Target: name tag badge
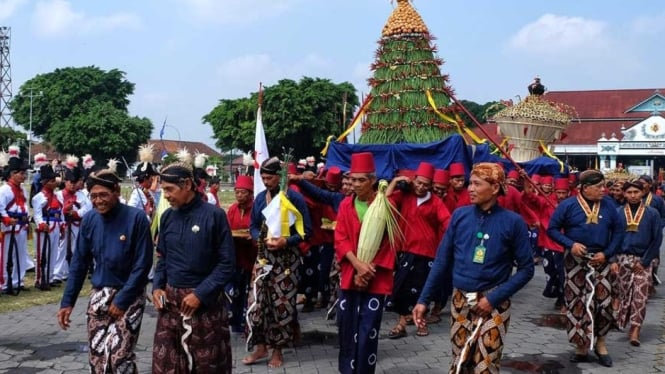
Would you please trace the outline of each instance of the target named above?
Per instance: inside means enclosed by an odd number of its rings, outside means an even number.
[[[475,247],[473,261],[475,263],[481,264],[484,263],[486,249],[483,245],[479,245]]]

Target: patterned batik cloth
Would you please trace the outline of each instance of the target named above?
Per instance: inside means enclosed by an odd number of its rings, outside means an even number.
[[[406,252],[403,252],[400,257],[398,266],[395,271],[393,292],[386,304],[399,315],[410,315],[419,298],[433,263],[433,259],[428,257]]]
[[[174,288],[167,285],[166,290],[166,305],[164,309],[160,309],[154,336],[152,374],[176,374],[197,373],[226,374],[232,372],[232,358],[228,322],[221,298],[212,305],[201,305],[195,312],[190,319],[185,319],[180,312],[180,306],[184,298],[195,290],[190,288]],[[191,358],[192,370],[188,370]]]
[[[289,247],[274,251],[268,251],[263,244],[266,230],[264,223],[258,242],[259,246],[257,260],[258,265],[265,262],[273,267],[265,274],[265,267],[259,268],[254,276],[253,287],[249,292],[247,317],[248,329],[247,349],[251,351],[256,344],[266,344],[274,348],[279,348],[291,346],[294,340],[296,332],[299,328],[297,320],[296,299],[298,289],[297,276],[300,259],[299,250],[295,247]]]
[[[579,347],[590,348],[590,334],[591,320],[585,304],[591,291],[591,286],[586,280],[587,273],[592,270],[591,281],[594,287],[594,295],[590,307],[593,318],[593,332],[595,337],[604,337],[614,324],[614,310],[612,306],[612,280],[609,276],[610,268],[607,263],[595,268],[591,268],[585,259],[572,255],[568,250],[564,256],[564,264],[566,271],[566,280],[564,288],[568,322],[567,331],[569,341]]]
[[[499,373],[504,341],[507,333],[510,320],[510,300],[506,300],[492,310],[491,317],[483,319],[477,339],[467,348],[466,359],[462,364],[462,373]],[[477,326],[479,316],[471,310],[464,292],[455,288],[452,295],[451,306],[451,338],[453,357],[449,373],[456,373],[457,366],[461,358],[462,351],[467,341]],[[479,293],[478,299],[482,298]]]
[[[631,326],[641,327],[646,314],[646,305],[648,298],[650,284],[652,276],[652,270],[651,266],[647,267],[640,273],[633,272],[632,268],[634,263],[641,262],[641,257],[633,255],[623,254],[618,256],[619,272],[618,280],[617,284],[619,289],[619,298],[621,302],[617,318],[617,326],[622,329],[626,327],[630,321]]]
[[[545,249],[543,257],[543,266],[546,277],[546,284],[542,294],[544,297],[551,298],[555,298],[563,302],[565,277],[564,260],[563,262],[564,254],[561,252]]]
[[[117,320],[108,315],[108,311],[117,290],[108,287],[92,290],[87,311],[87,326],[89,346],[89,363],[91,373],[104,374],[108,372],[120,374],[131,374],[138,373],[136,362],[136,356],[134,352],[139,335],[145,304],[144,292],[140,292],[138,297],[129,307],[121,318]]]
[[[338,332],[340,347],[338,361],[338,371],[343,374],[374,374],[376,369],[379,332],[382,318],[385,295],[371,294],[360,291],[341,290],[340,294],[337,314]]]

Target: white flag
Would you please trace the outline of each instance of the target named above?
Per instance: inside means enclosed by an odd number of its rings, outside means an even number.
[[[262,181],[260,173],[260,165],[269,157],[265,134],[262,121],[261,107],[259,106],[257,113],[257,118],[255,134],[255,141],[254,178],[254,197],[255,197],[266,188],[265,187]]]

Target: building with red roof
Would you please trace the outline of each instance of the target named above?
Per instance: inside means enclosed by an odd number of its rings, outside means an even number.
[[[665,88],[658,89],[629,89],[574,91],[550,91],[545,94],[545,98],[554,102],[566,104],[574,108],[577,114],[560,138],[551,145],[550,149],[557,157],[580,170],[595,168],[606,170],[625,168],[636,174],[662,175],[665,168],[665,136]],[[504,139],[499,133],[496,123],[491,122],[483,125],[483,129],[498,144]],[[480,129],[474,127],[473,132],[481,138],[487,138]]]

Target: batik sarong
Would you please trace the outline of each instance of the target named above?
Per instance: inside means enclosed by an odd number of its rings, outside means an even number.
[[[586,304],[593,287],[586,281],[587,274],[592,271],[590,279],[594,289],[593,299],[590,304],[589,308],[593,317],[593,333],[595,337],[604,337],[614,324],[614,310],[612,306],[612,280],[610,276],[610,268],[607,263],[595,268],[590,267],[587,260],[573,255],[567,250],[563,258],[566,271],[565,294],[565,301],[567,309],[567,332],[569,341],[579,347],[590,348],[591,321]]]
[[[190,318],[185,318],[180,312],[180,307],[184,298],[195,290],[188,288],[174,288],[167,285],[166,290],[166,305],[159,313],[154,336],[152,374],[175,374],[198,373],[223,374],[232,373],[232,358],[227,314],[224,309],[221,297],[212,305],[201,305]]]
[[[640,273],[633,272],[632,268],[634,263],[642,261],[640,256],[622,254],[618,256],[619,272],[618,280],[619,294],[619,298],[621,302],[617,317],[617,326],[622,329],[628,325],[641,327],[645,317],[646,311],[646,306],[652,274],[652,270],[651,266],[647,267]]]
[[[543,266],[546,277],[546,284],[542,294],[544,297],[551,298],[556,298],[563,306],[564,285],[565,281],[564,256],[563,252],[561,252],[545,249],[543,256]]]
[[[139,335],[145,304],[144,292],[140,292],[138,297],[128,308],[120,319],[114,319],[107,313],[117,290],[108,287],[100,289],[94,289],[91,293],[87,311],[87,326],[89,346],[89,363],[91,373],[98,374],[114,373],[121,374],[130,374],[138,373],[136,362],[135,348]]]
[[[268,251],[263,244],[265,236],[266,228],[264,223],[258,243],[258,249],[257,264],[259,268],[254,276],[253,287],[249,293],[247,319],[248,324],[247,328],[248,332],[247,349],[251,351],[256,344],[265,344],[275,348],[291,346],[299,328],[297,320],[296,299],[298,289],[297,274],[300,261],[300,252],[295,246],[273,251]]]
[[[376,369],[379,330],[381,325],[385,296],[358,291],[346,290],[341,290],[339,299],[337,315],[338,332],[340,347],[338,361],[338,371],[343,374],[374,374]]]
[[[491,316],[483,319],[477,338],[470,345],[467,349],[466,358],[462,365],[462,373],[499,373],[504,341],[507,333],[510,320],[510,300],[506,300],[492,310]],[[451,304],[451,329],[450,333],[453,355],[449,372],[455,373],[466,342],[478,326],[479,316],[472,311],[464,292],[458,289],[453,289]],[[482,293],[478,293],[477,299],[482,298]]]
[[[392,310],[400,315],[410,315],[420,296],[423,287],[426,281],[434,259],[427,257],[407,252],[403,252],[399,261],[398,266],[395,270],[393,292],[388,301]]]

